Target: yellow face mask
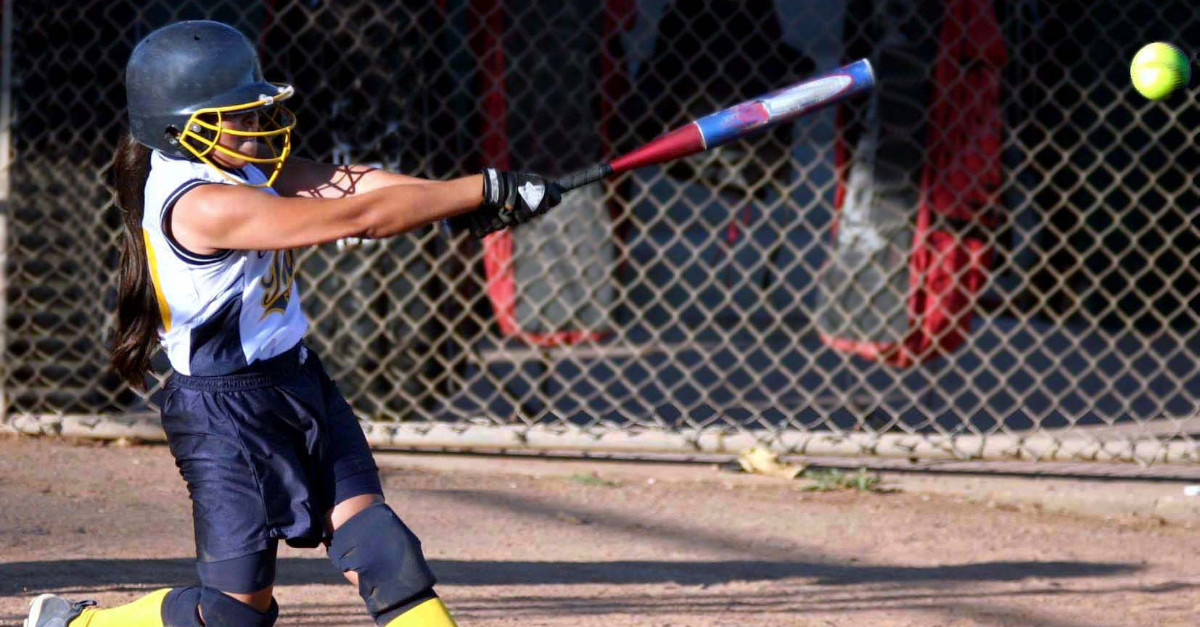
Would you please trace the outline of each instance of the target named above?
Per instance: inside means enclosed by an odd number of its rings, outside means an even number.
[[[291,149],[290,136],[295,124],[294,114],[279,103],[293,95],[294,89],[290,86],[281,86],[280,92],[274,96],[263,95],[256,101],[237,105],[202,108],[193,113],[178,138],[180,145],[199,160],[222,173],[225,177],[238,183],[258,187],[271,187],[282,169]],[[234,177],[213,162],[211,154],[215,151],[232,158],[256,164],[273,164],[273,169],[269,172],[265,183],[254,185]],[[256,114],[260,116],[259,130],[249,131],[226,128],[222,123],[227,117]],[[220,144],[224,135],[254,140],[258,148],[254,154],[248,154]],[[271,156],[263,156],[264,149]]]

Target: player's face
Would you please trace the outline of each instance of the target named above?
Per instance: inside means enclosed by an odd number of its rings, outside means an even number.
[[[223,114],[221,121],[221,126],[226,129],[247,132],[256,132],[260,130],[260,115],[257,111],[240,114]],[[225,147],[243,154],[253,156],[259,156],[259,143],[257,139],[230,134],[222,133],[218,143]],[[230,168],[240,168],[248,162],[215,150],[213,156],[216,161]]]

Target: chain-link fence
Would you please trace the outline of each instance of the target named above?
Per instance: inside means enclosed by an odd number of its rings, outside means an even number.
[[[304,253],[300,289],[313,324],[308,343],[321,353],[377,445],[517,450],[735,452],[759,442],[789,452],[971,457],[1195,462],[1200,397],[1196,130],[1200,122],[1194,91],[1158,104],[1140,99],[1128,85],[1128,60],[1147,41],[1200,44],[1200,14],[1185,0],[596,0],[337,0],[45,3],[6,1],[5,107],[12,115],[7,218],[4,389],[10,428],[134,434],[153,405],[120,385],[107,367],[120,222],[104,184],[107,162],[125,125],[122,68],[134,43],[152,29],[177,19],[208,17],[234,24],[258,42],[268,79],[295,83],[299,154],[327,160],[378,164],[414,175],[442,178],[476,171],[486,164],[558,175],[630,148],[681,122],[858,57],[873,60],[880,84],[872,97],[667,167],[650,168],[576,192],[536,223],[479,243],[430,227],[392,240],[322,246]]]

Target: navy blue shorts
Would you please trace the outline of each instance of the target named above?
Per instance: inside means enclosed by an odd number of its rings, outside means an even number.
[[[313,352],[299,345],[279,356],[253,364],[233,375],[201,377],[174,375],[167,384],[161,412],[170,450],[187,485],[192,502],[198,565],[203,584],[229,592],[253,592],[270,584],[274,578],[275,550],[280,539],[295,547],[315,547],[331,538],[324,521],[332,506],[352,496],[382,493],[377,469],[362,430],[348,405]]]

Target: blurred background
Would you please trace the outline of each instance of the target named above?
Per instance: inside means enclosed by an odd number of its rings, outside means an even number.
[[[1161,103],[1146,102],[1129,86],[1129,60],[1145,42],[1172,41],[1193,57],[1200,40],[1200,14],[1185,0],[592,0],[91,1],[37,3],[6,1],[3,14],[4,300],[4,421],[22,431],[125,433],[154,421],[154,400],[131,393],[107,368],[106,345],[112,329],[120,220],[106,187],[107,163],[126,125],[122,69],[134,44],[149,31],[178,19],[211,18],[235,25],[257,42],[267,78],[296,86],[297,154],[337,162],[370,163],[417,176],[447,178],[494,166],[558,175],[632,148],[685,121],[859,58],[872,59],[879,83],[872,96],[670,166],[646,169],[571,193],[558,209],[531,225],[478,242],[431,227],[394,239],[305,250],[299,286],[313,326],[309,337],[378,446],[627,453],[729,453],[762,442],[784,452],[940,457],[1196,462],[1200,403],[1196,131],[1200,110],[1190,88]]]

